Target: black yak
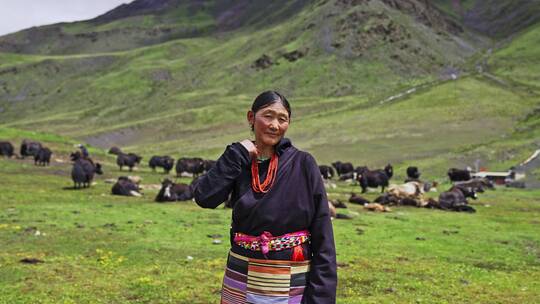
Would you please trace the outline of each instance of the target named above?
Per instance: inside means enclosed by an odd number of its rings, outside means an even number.
[[[495,190],[493,182],[486,178],[476,178],[468,181],[455,183],[456,186],[465,187],[470,187],[474,189],[475,191],[480,193],[484,192],[484,190],[488,189]]]
[[[49,148],[45,147],[41,147],[38,152],[34,157],[34,164],[36,165],[40,165],[44,166],[49,165],[52,152]]]
[[[371,171],[371,170],[367,169],[357,176],[357,179],[362,189],[362,193],[366,192],[368,187],[372,188],[376,188],[382,186],[381,193],[383,193],[385,188],[389,185],[389,180],[393,175],[393,168],[389,163],[382,171],[381,169]]]
[[[162,187],[158,193],[155,199],[156,202],[161,202],[182,201],[191,200],[193,197],[193,191],[192,186],[186,184],[180,183],[177,184],[166,178],[162,183]]]
[[[20,150],[20,154],[23,159],[27,156],[33,156],[37,155],[38,151],[41,149],[42,145],[40,142],[33,141],[26,139],[24,139],[21,144]]]
[[[92,181],[95,174],[103,174],[100,163],[95,163],[90,159],[86,159],[81,157],[81,153],[79,152],[77,153],[72,153],[71,158],[74,162],[71,173],[72,179],[74,183],[74,188],[77,189],[83,187],[83,188],[90,187]]]
[[[321,176],[325,179],[332,179],[334,176],[335,175],[334,170],[331,166],[323,165],[319,165],[319,168]]]
[[[372,202],[363,197],[359,196],[354,193],[351,193],[351,195],[349,199],[349,202],[357,204],[364,205]]]
[[[411,166],[406,169],[407,178],[404,182],[404,183],[413,182],[421,182],[419,179],[419,178],[421,174],[418,169],[417,167]]]
[[[336,170],[337,175],[340,176],[343,174],[349,173],[354,171],[354,167],[353,166],[350,162],[345,162],[337,161],[331,164]]]
[[[152,157],[149,161],[149,166],[154,172],[156,168],[156,167],[160,167],[164,169],[164,173],[168,174],[173,167],[174,165],[175,160],[169,156],[152,156]]]
[[[14,155],[14,147],[10,142],[4,141],[0,141],[0,155],[4,156],[11,157]]]
[[[448,191],[444,192],[439,195],[439,199],[438,206],[440,209],[447,210],[459,211],[470,212],[475,212],[476,210],[468,205],[467,196],[475,199],[477,198],[476,193],[471,187],[464,187],[454,186]]]
[[[137,197],[141,196],[140,189],[137,183],[136,183],[127,177],[125,176],[120,176],[117,181],[113,186],[111,190],[111,191],[113,195],[132,196],[137,196]]]
[[[176,170],[177,176],[180,176],[183,172],[189,173],[193,175],[193,177],[196,177],[201,174],[204,173],[205,168],[204,167],[204,160],[200,158],[179,158],[176,165]]]
[[[468,168],[465,170],[454,168],[450,168],[447,173],[448,177],[449,177],[450,181],[455,182],[463,181],[467,181],[471,179],[470,169]]]
[[[132,153],[124,154],[126,153],[119,153],[117,156],[117,164],[119,167],[121,171],[123,166],[125,166],[129,167],[129,171],[132,171],[133,167],[138,164],[139,164],[142,159],[142,157],[136,154]]]

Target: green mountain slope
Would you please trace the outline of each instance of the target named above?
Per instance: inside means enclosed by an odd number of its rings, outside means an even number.
[[[416,161],[440,174],[449,164],[461,166],[480,158],[493,163],[505,160],[504,166],[523,159],[535,143],[530,137],[537,135],[538,90],[534,64],[540,51],[533,41],[540,31],[538,26],[533,26],[500,49],[494,49],[484,54],[480,52],[491,41],[470,31],[443,5],[432,6],[427,1],[355,1],[335,0],[304,4],[286,11],[290,14],[267,24],[258,20],[246,20],[241,27],[220,34],[210,31],[196,37],[177,39],[165,43],[117,52],[105,52],[90,48],[89,53],[72,55],[28,55],[0,53],[0,126],[29,130],[41,130],[83,140],[102,148],[116,145],[148,155],[155,153],[217,157],[226,144],[250,136],[244,114],[256,94],[271,87],[284,92],[293,104],[293,121],[289,135],[297,145],[312,152],[322,163],[340,159],[373,166],[393,162]],[[119,16],[122,10],[101,17],[102,26],[121,27],[126,19],[148,15],[144,8],[139,15]],[[456,81],[447,80],[452,74],[460,76]],[[109,20],[114,13],[119,19]]]
[[[488,63],[493,71],[498,75],[508,78],[516,83],[536,88],[540,88],[540,25],[536,25],[525,32],[495,54]]]
[[[4,120],[21,122],[22,118],[35,121],[36,116],[42,118],[84,111],[84,115],[70,117],[88,126],[96,122],[102,126],[109,123],[107,116],[124,124],[134,123],[149,114],[140,108],[152,108],[155,114],[185,107],[186,100],[198,96],[236,95],[240,92],[249,96],[269,87],[277,88],[292,96],[341,96],[345,95],[384,96],[395,90],[445,75],[445,68],[464,64],[467,53],[472,54],[475,49],[472,44],[460,44],[455,42],[456,37],[438,32],[439,26],[427,27],[417,22],[410,14],[387,5],[383,2],[352,4],[335,1],[304,10],[288,21],[261,30],[232,32],[225,37],[205,37],[175,40],[164,44],[123,52],[65,56],[22,56],[4,55],[5,60],[14,62],[2,64],[3,88],[0,92]],[[260,64],[260,58],[268,58],[267,64]],[[62,129],[62,122],[55,121],[55,125]],[[50,41],[62,41],[52,37]],[[188,100],[189,104],[194,104],[194,100]]]

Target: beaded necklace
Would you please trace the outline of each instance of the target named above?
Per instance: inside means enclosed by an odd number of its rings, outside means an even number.
[[[275,180],[277,174],[278,162],[278,156],[274,153],[271,158],[269,164],[267,176],[262,184],[260,183],[258,165],[256,159],[253,159],[251,167],[252,175],[252,187],[253,191],[260,193],[267,193],[272,186]]]

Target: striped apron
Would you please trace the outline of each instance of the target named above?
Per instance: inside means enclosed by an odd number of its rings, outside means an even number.
[[[222,287],[221,300],[221,304],[266,303],[293,304],[301,304],[304,291],[306,286],[310,267],[310,261],[271,260],[247,258],[230,251],[229,254]]]

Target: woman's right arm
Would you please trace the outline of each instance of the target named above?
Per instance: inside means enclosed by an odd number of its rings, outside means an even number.
[[[250,154],[245,146],[241,143],[235,143],[228,146],[213,168],[206,174],[199,179],[194,186],[194,198],[198,205],[204,208],[215,208],[228,199],[229,195],[233,189],[235,179],[240,175],[242,171],[249,169],[250,159]]]

